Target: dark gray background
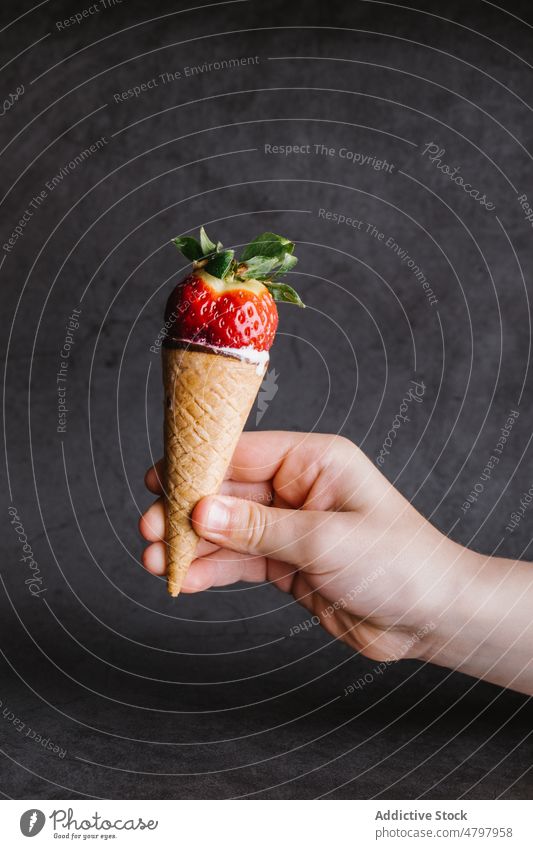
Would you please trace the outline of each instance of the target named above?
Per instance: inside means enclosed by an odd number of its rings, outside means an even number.
[[[280,388],[259,427],[343,432],[375,458],[412,378],[425,381],[426,393],[395,442],[383,471],[439,528],[481,551],[530,558],[532,510],[511,535],[504,527],[532,482],[530,344],[532,233],[516,199],[523,191],[533,198],[531,97],[532,23],[529,2],[417,3],[418,11],[375,2],[227,2],[188,12],[186,3],[126,1],[59,32],[55,22],[92,4],[2,2],[0,101],[23,83],[24,96],[1,119],[2,245],[34,195],[68,162],[103,134],[107,145],[63,179],[33,217],[0,269],[5,363],[6,480],[2,563],[1,790],[7,797],[254,797],[519,798],[531,796],[531,704],[524,696],[416,662],[402,662],[350,697],[343,690],[375,666],[315,629],[289,638],[288,634],[307,614],[270,586],[240,586],[171,601],[161,581],[141,569],[137,518],[151,501],[143,486],[144,469],[161,449],[160,363],[149,349],[160,328],[165,299],[184,268],[168,239],[203,224],[227,245],[240,244],[267,228],[297,240],[300,263],[293,279],[309,307],[307,314],[282,306],[279,337],[271,357]],[[320,207],[361,218],[397,241],[422,268],[439,302],[432,307],[407,265],[370,235],[319,218]],[[236,56],[259,56],[258,64],[179,79],[117,104],[113,95],[164,73]],[[264,143],[341,146],[395,163],[393,174],[334,157],[264,155]],[[57,434],[56,376],[67,318],[81,303],[82,312],[69,365],[67,434]],[[464,516],[460,507],[477,481],[511,409],[521,412],[498,468],[476,504]],[[46,593],[33,599],[23,581],[28,575],[6,510],[12,502],[19,512],[41,570]],[[490,213],[439,172],[420,152],[431,141],[446,149],[444,157],[497,206]],[[10,714],[67,751],[65,759],[45,750],[10,721]]]

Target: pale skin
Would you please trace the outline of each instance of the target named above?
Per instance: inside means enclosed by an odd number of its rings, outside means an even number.
[[[220,494],[202,499],[192,513],[193,526],[200,538],[196,557],[184,581],[181,592],[192,593],[241,581],[274,583],[282,592],[290,593],[335,637],[377,662],[410,657],[435,663],[523,693],[533,694],[533,564],[482,555],[453,542],[422,517],[351,441],[336,436],[282,432],[251,432],[242,434]],[[145,568],[155,575],[165,575],[164,516],[160,462],[146,472],[146,487],[160,498],[140,517],[140,532],[150,543],[142,555]]]

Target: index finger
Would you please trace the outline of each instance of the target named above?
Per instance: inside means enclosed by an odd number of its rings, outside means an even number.
[[[335,438],[326,434],[277,431],[248,431],[242,433],[224,478],[246,482],[265,482],[273,479],[289,453],[298,448],[304,449],[299,453],[299,464],[304,468],[307,464],[323,457]],[[146,487],[157,495],[163,493],[163,484],[164,460],[160,459],[156,464],[148,469],[145,478]]]
[[[226,475],[234,480],[252,482],[272,480],[290,452],[305,445],[309,448],[309,454],[320,454],[320,449],[324,450],[329,437],[322,434],[281,431],[248,431],[242,433]]]
[[[250,500],[258,500],[268,504],[274,497],[270,481],[261,481],[235,480],[228,477],[231,471],[229,468],[221,488],[221,492],[245,499]],[[148,469],[145,475],[145,484],[150,491],[157,495],[164,495],[163,479],[164,463],[163,457],[153,466]]]
[[[252,482],[271,480],[274,491],[291,507],[305,506],[309,509],[326,510],[356,509],[366,499],[382,494],[383,486],[385,481],[365,455],[349,440],[339,435],[277,431],[251,431],[242,434],[232,459],[228,474],[232,480]]]
[[[306,440],[314,440],[321,439],[321,435],[277,431],[252,431],[242,433],[236,448],[230,465],[226,471],[225,478],[243,482],[263,482],[270,481],[278,470],[289,451]],[[164,458],[162,458],[147,470],[145,477],[145,484],[150,491],[159,496],[163,493]]]

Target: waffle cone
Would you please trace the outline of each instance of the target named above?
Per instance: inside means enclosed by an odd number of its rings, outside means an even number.
[[[214,353],[178,348],[162,347],[162,356],[165,403],[164,441],[165,463],[165,497],[168,592],[174,597],[178,595],[184,578],[193,559],[199,538],[193,530],[190,519],[193,508],[201,498],[218,491],[263,378],[264,368],[236,358]]]

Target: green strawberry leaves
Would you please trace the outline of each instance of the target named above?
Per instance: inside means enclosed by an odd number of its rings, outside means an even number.
[[[182,237],[178,237],[172,240],[173,243],[184,256],[191,261],[196,261],[202,258],[203,254],[201,246],[196,239],[186,236]]]
[[[286,273],[292,270],[298,261],[296,257],[289,253],[285,253],[282,260],[280,265],[276,273],[279,275]]]
[[[277,282],[265,282],[265,284],[273,298],[277,302],[282,302],[291,303],[300,307],[304,307],[305,306],[298,294],[292,287],[286,284]]]
[[[230,250],[216,252],[203,268],[211,275],[220,279],[225,279],[233,263],[234,257],[234,251]]]
[[[263,281],[275,299],[304,306],[300,298],[291,287],[279,283],[279,277],[293,269],[297,262],[297,258],[293,255],[295,244],[286,238],[267,231],[259,236],[246,246],[241,255],[239,262],[238,275],[244,279],[257,279]]]
[[[241,261],[246,262],[250,259],[257,256],[270,257],[274,257],[278,258],[286,253],[292,254],[296,245],[284,237],[272,233],[266,232],[259,236],[246,246],[241,256]]]
[[[210,240],[203,226],[202,226],[200,230],[200,243],[203,255],[205,256],[214,252],[217,251],[217,245]],[[221,249],[222,247],[221,242],[219,244]]]
[[[239,276],[243,279],[253,279],[264,280],[269,279],[273,271],[279,263],[277,257],[253,256],[245,263],[246,267],[239,271]],[[245,265],[244,264],[241,257],[241,265]]]
[[[200,227],[200,241],[188,236],[178,237],[172,240],[175,246],[198,268],[204,268],[206,272],[220,279],[230,278],[242,282],[253,279],[262,281],[269,290],[275,301],[291,303],[303,307],[304,305],[299,296],[292,287],[279,281],[280,276],[291,271],[297,263],[297,259],[294,255],[295,244],[286,238],[270,232],[263,233],[245,247],[239,259],[235,260],[233,250],[224,250],[221,242],[214,243],[208,236],[205,229]]]
[[[215,245],[209,238],[203,226],[200,231],[200,241],[192,237],[188,236],[178,237],[172,240],[177,249],[188,259],[193,262],[200,262],[213,254],[221,252],[223,248],[222,244],[219,242]]]

